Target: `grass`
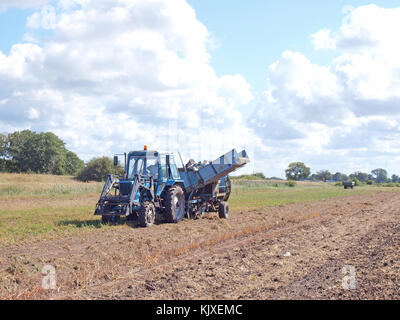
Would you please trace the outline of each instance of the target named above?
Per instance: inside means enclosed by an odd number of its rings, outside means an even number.
[[[13,209],[0,209],[0,242],[19,242],[24,240],[28,240],[32,238],[50,238],[70,234],[74,234],[85,231],[101,228],[110,228],[101,224],[99,218],[93,215],[94,207],[93,203],[74,206],[74,201],[70,202],[64,202],[65,207],[61,208],[58,206],[48,206],[44,203],[40,206],[35,206],[31,209],[17,206]]]
[[[59,235],[67,233],[77,228],[96,228],[100,227],[99,219],[89,215],[93,213],[93,206],[86,205],[82,206],[61,208],[55,208],[49,207],[29,209],[7,210],[0,210],[0,240],[4,236],[12,234],[14,238],[23,239],[27,236],[32,236],[49,233],[53,233]]]
[[[231,210],[238,210],[257,209],[269,206],[275,206],[293,203],[313,201],[359,194],[373,193],[383,188],[366,187],[362,187],[351,190],[345,190],[341,188],[321,184],[321,186],[305,186],[291,187],[283,185],[276,187],[272,187],[268,185],[264,187],[258,185],[253,188],[244,189],[242,185],[238,188],[234,188],[229,202]]]
[[[93,215],[94,209],[103,185],[102,183],[85,183],[76,181],[72,177],[29,174],[0,174],[0,243],[20,243],[37,239],[44,239],[93,231],[93,230],[111,228],[100,223],[100,218]],[[378,191],[400,191],[400,188],[393,188],[373,186],[357,187],[351,191],[325,183],[299,183],[294,187],[290,187],[280,180],[254,180],[238,179],[233,181],[233,191],[229,201],[231,212],[263,208],[267,206],[275,206],[298,202],[304,202],[358,194],[372,193]],[[115,227],[122,228],[127,226],[121,225]]]
[[[77,181],[72,177],[68,176],[38,175],[40,174],[5,174],[3,172],[0,176],[0,199],[4,198],[15,199],[42,198],[50,198],[73,195],[82,195],[97,194],[101,192],[103,185],[102,183],[95,182],[85,183]]]
[[[97,228],[107,228],[107,226],[102,226],[98,217],[93,216],[94,207],[104,184],[95,182],[87,183],[79,182],[69,176],[60,176],[29,174],[0,174],[0,242],[13,243],[43,237],[47,238],[76,233]]]

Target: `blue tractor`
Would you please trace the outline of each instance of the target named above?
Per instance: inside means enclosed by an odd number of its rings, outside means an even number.
[[[227,202],[231,190],[231,186],[228,174],[249,162],[246,152],[237,153],[234,149],[212,162],[196,163],[192,160],[180,169],[176,164],[174,154],[147,150],[146,145],[144,150],[125,153],[125,172],[123,178],[109,175],[103,189],[99,200],[96,206],[95,215],[102,215],[102,223],[111,223],[119,221],[122,215],[129,220],[138,220],[140,226],[145,227],[150,226],[155,223],[156,215],[161,216],[167,222],[175,223],[183,219],[185,215],[189,218],[196,218],[210,211],[218,212],[221,218],[227,218],[229,214],[229,208]],[[114,165],[118,165],[118,156],[114,156]]]

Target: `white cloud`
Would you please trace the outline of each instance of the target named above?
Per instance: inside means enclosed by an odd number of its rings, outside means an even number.
[[[346,15],[339,30],[334,32],[328,29],[322,29],[312,35],[316,49],[330,49],[335,48],[346,51],[367,51],[371,53],[387,56],[394,58],[400,51],[400,44],[394,38],[400,26],[399,15],[400,17],[400,8],[383,8],[371,3],[370,5],[362,6],[355,8],[345,10]]]
[[[69,147],[84,158],[139,148],[146,144],[155,149],[180,150],[187,157],[216,157],[234,147],[249,147],[258,140],[242,122],[242,116],[235,108],[252,100],[250,86],[241,75],[226,75],[218,78],[209,63],[210,57],[207,46],[209,35],[207,28],[197,20],[194,10],[183,0],[68,0],[41,7],[27,19],[30,41],[13,46],[8,57],[0,52],[0,97],[4,103],[0,105],[0,126],[9,131],[28,127],[34,130],[53,131],[68,143]],[[41,29],[49,29],[51,33],[43,39],[41,35]]]
[[[54,29],[55,27],[57,17],[56,16],[56,11],[54,7],[50,5],[47,5],[42,8],[40,12],[37,12],[30,16],[27,21],[27,26],[30,28],[35,29],[42,28],[46,30]]]
[[[263,102],[259,105],[250,122],[266,144],[274,145],[276,140],[280,140],[279,146],[274,147],[270,154],[287,162],[299,159],[307,160],[314,170],[336,168],[350,172],[370,166],[369,171],[374,167],[388,165],[388,169],[398,173],[398,169],[393,159],[398,158],[400,151],[400,62],[398,58],[400,51],[400,44],[397,39],[400,26],[400,8],[392,9],[380,8],[376,4],[343,10],[346,15],[338,31],[322,29],[310,36],[316,50],[325,49],[335,49],[340,54],[327,66],[316,65],[299,52],[285,51],[277,62],[270,66],[268,76],[268,85]]]
[[[39,118],[39,112],[34,108],[30,108],[28,111],[28,117],[30,120],[34,120]]]
[[[332,38],[331,31],[332,30],[327,29],[323,29],[316,32],[317,33],[311,35],[312,43],[314,44],[314,48],[317,50],[326,49],[334,49],[336,46],[336,42],[334,38]]]

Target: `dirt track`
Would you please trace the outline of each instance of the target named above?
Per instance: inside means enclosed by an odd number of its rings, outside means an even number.
[[[288,205],[247,212],[232,212],[230,220],[222,221],[212,217],[196,221],[185,221],[176,225],[161,224],[147,229],[126,228],[123,232],[94,232],[85,236],[36,243],[29,247],[8,246],[0,248],[0,268],[9,275],[8,290],[3,287],[0,293],[3,298],[57,298],[124,299],[338,299],[400,299],[400,268],[399,246],[400,242],[400,194],[381,192],[371,195],[364,195],[299,204]],[[40,289],[41,274],[32,270],[44,264],[50,264],[56,266],[58,291],[44,291]],[[342,287],[342,268],[348,264],[355,268],[356,289],[346,291]],[[283,255],[290,251],[290,256]]]

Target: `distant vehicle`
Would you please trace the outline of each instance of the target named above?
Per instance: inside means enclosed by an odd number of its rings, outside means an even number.
[[[342,184],[343,182],[344,189],[350,188],[353,189],[355,185],[355,182],[353,181],[343,181]]]

